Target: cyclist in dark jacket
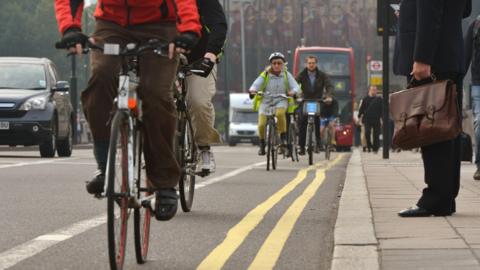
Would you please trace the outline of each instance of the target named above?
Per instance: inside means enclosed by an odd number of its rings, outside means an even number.
[[[332,97],[334,88],[327,74],[319,70],[317,66],[317,58],[312,55],[306,57],[306,68],[301,71],[297,76],[296,79],[301,85],[303,98],[313,100],[320,100],[326,97]],[[302,113],[303,105],[300,104],[300,121],[299,144],[300,148],[299,155],[305,155],[306,132],[308,121],[308,117]],[[319,117],[315,117],[315,132],[317,140],[317,148],[320,148],[320,124]]]
[[[180,169],[175,157],[173,145],[176,126],[176,113],[171,87],[176,74],[178,57],[174,55],[174,51],[181,53],[193,48],[200,36],[201,27],[197,7],[196,0],[99,0],[94,15],[96,19],[95,30],[92,37],[96,43],[116,43],[123,47],[129,43],[144,43],[153,38],[166,42],[172,42],[169,53],[169,58],[155,56],[153,51],[140,56],[139,61],[141,73],[138,92],[143,102],[143,115],[145,138],[144,155],[145,155],[147,179],[156,190],[156,218],[160,220],[170,220],[176,213],[178,200],[175,188],[180,178]],[[96,175],[87,185],[87,191],[92,194],[97,194],[103,191],[110,131],[109,122],[113,101],[117,94],[118,76],[121,64],[119,57],[113,57],[94,50],[90,53],[91,75],[86,89],[82,92],[81,99],[84,111],[94,139],[94,153],[99,169]],[[55,11],[62,38],[60,43],[73,52],[80,53],[86,41],[86,37],[81,32],[81,21],[83,6],[83,0],[55,0]]]
[[[192,122],[195,139],[199,149],[198,163],[196,167],[196,173],[201,176],[205,176],[215,171],[215,163],[213,154],[210,148],[211,144],[221,142],[220,136],[218,132],[214,127],[215,119],[215,112],[212,100],[216,92],[217,63],[218,63],[225,43],[227,32],[227,21],[223,9],[218,0],[198,0],[197,2],[201,21],[204,27],[202,29],[202,36],[198,43],[188,56],[188,62],[193,63],[198,68],[206,71],[204,77],[193,75],[186,78],[188,90],[187,95],[189,110],[192,118]]]

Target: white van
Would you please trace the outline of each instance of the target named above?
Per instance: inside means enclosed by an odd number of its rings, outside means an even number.
[[[234,93],[230,94],[229,121],[228,136],[229,134],[229,145],[234,146],[238,143],[245,142],[249,142],[254,144],[258,144],[258,130],[257,126],[258,122],[258,113],[253,111],[252,106],[252,101],[247,93]]]

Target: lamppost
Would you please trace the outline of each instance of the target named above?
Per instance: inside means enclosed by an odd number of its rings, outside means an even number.
[[[304,45],[305,41],[304,32],[304,8],[307,1],[303,0],[300,1],[301,6],[300,13],[301,11],[300,22],[300,39],[301,45]]]
[[[249,3],[253,0],[233,0],[233,2],[237,2],[240,3],[240,11],[241,41],[241,49],[242,69],[242,91],[246,91],[246,71],[245,50],[245,32],[244,11],[244,4]]]

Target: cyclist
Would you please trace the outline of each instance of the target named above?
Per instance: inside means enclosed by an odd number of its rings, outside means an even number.
[[[303,97],[304,99],[313,100],[320,100],[326,97],[333,97],[333,86],[327,74],[318,69],[317,64],[318,64],[317,57],[312,55],[308,55],[305,60],[307,66],[297,75],[296,80],[301,84]],[[306,132],[308,121],[308,116],[304,115],[300,110],[300,116],[301,115],[299,123],[300,130],[299,135],[299,144],[300,148],[299,153],[301,155],[305,155]],[[317,146],[318,149],[320,146],[320,122],[318,116],[315,119],[315,131]],[[298,107],[303,111],[303,107],[302,105]]]
[[[139,0],[135,1],[113,0],[98,0],[95,12],[95,30],[92,36],[93,42],[106,43],[115,43],[124,46],[129,43],[143,43],[153,38],[168,42],[173,41],[170,45],[168,58],[155,56],[152,51],[140,57],[141,80],[139,86],[139,95],[143,100],[143,114],[145,137],[144,153],[146,162],[146,174],[151,186],[156,189],[155,216],[158,220],[169,220],[176,214],[178,200],[175,188],[180,178],[180,169],[175,157],[173,144],[176,127],[176,112],[173,98],[172,87],[179,59],[174,53],[183,53],[194,47],[200,35],[201,29],[196,0]],[[93,179],[87,183],[87,191],[93,195],[103,192],[110,131],[109,120],[118,85],[118,76],[120,69],[120,59],[94,50],[90,53],[91,75],[87,87],[81,94],[82,105],[94,139],[94,154],[99,170]],[[81,31],[81,22],[84,0],[55,0],[55,11],[60,32],[62,36],[61,43],[72,52],[80,54],[87,38]]]
[[[286,112],[289,105],[289,101],[280,95],[294,96],[299,91],[300,87],[291,73],[286,70],[285,63],[285,58],[283,54],[279,52],[275,52],[270,55],[269,60],[270,64],[259,76],[253,83],[249,90],[251,98],[255,95],[254,104],[259,104],[259,118],[258,125],[260,148],[258,154],[261,155],[265,155],[265,126],[267,119],[266,114],[267,104],[274,104],[275,108],[275,114],[277,118],[277,129],[280,134],[282,145],[282,150],[286,146],[287,142],[286,125]]]
[[[331,142],[325,142],[327,145],[335,143],[335,130],[336,120],[338,116],[339,108],[337,100],[332,97],[327,97],[321,101],[320,112],[320,138],[324,138],[325,127],[327,127],[327,132],[331,132],[330,133]]]
[[[195,140],[199,149],[198,163],[196,167],[196,173],[205,176],[204,172],[211,173],[215,172],[215,163],[213,155],[210,149],[210,144],[221,142],[220,136],[218,132],[214,127],[215,117],[215,111],[212,103],[212,99],[216,91],[216,65],[219,61],[219,57],[222,52],[225,43],[227,31],[227,26],[226,17],[223,9],[218,0],[197,0],[200,18],[203,25],[202,32],[202,36],[197,45],[187,57],[189,63],[194,63],[196,68],[206,71],[203,77],[197,75],[193,75],[186,78],[186,84],[188,88],[187,95],[188,104],[192,122]]]

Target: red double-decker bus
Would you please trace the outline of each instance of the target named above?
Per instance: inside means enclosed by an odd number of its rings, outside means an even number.
[[[355,101],[355,72],[354,54],[352,48],[320,47],[300,47],[295,50],[294,59],[293,74],[298,74],[305,66],[305,60],[307,56],[312,55],[318,58],[318,68],[322,71],[329,75],[331,81],[334,87],[334,96],[339,105],[339,115],[340,123],[336,128],[336,142],[337,151],[349,151],[353,143],[355,127],[353,116],[354,105]]]

